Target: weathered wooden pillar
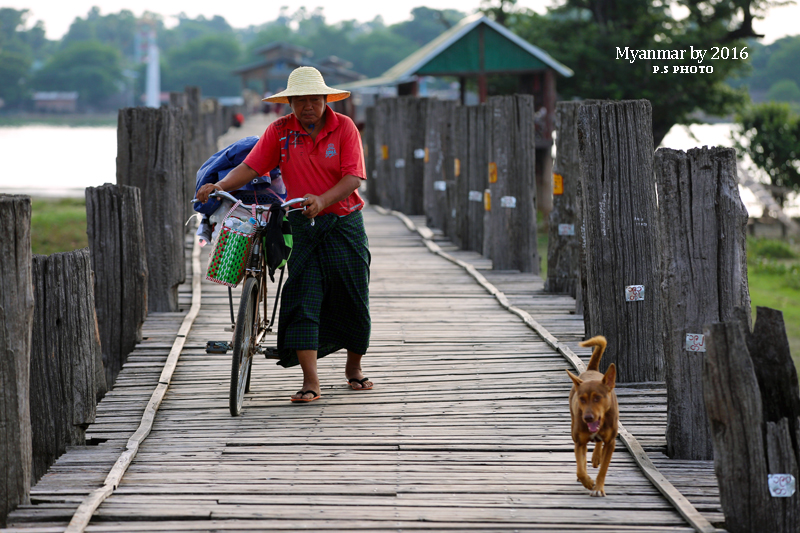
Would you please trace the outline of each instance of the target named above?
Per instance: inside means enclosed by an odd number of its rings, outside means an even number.
[[[453,119],[456,102],[430,99],[428,103],[425,128],[424,181],[423,191],[426,222],[428,226],[442,230],[447,234],[452,233],[451,210],[448,202],[447,187],[453,185],[452,179],[454,160],[452,152]]]
[[[140,191],[137,187],[107,184],[100,187],[87,187],[86,192],[87,227],[94,279],[95,302],[106,380],[109,390],[113,385],[117,376],[128,355],[142,338],[141,328],[147,313],[147,294],[148,274]]]
[[[707,325],[704,330],[707,346],[703,377],[705,405],[713,438],[715,469],[720,491],[720,499],[726,519],[726,529],[732,533],[767,531],[779,533],[793,533],[800,530],[800,494],[796,491],[788,497],[781,482],[789,476],[798,479],[800,406],[797,375],[790,355],[782,315],[779,311],[759,307],[754,331],[750,334],[745,313],[741,312],[738,319]]]
[[[490,97],[488,104],[490,125],[487,129],[488,140],[488,179],[491,198],[489,224],[483,231],[488,232],[491,243],[491,258],[494,270],[516,270],[538,274],[540,266],[537,250],[536,233],[535,141],[533,123],[529,118],[533,116],[533,97],[528,95]]]
[[[579,142],[585,240],[586,284],[584,321],[587,336],[605,335],[610,346],[600,365],[602,370],[616,362],[618,382],[637,382],[664,381],[664,359],[661,332],[658,243],[655,181],[653,174],[652,112],[650,103],[645,100],[583,104],[579,110]]]
[[[660,285],[663,346],[665,359],[668,406],[666,438],[668,454],[671,458],[702,460],[713,459],[713,446],[703,403],[702,375],[705,347],[702,336],[702,327],[706,324],[731,320],[736,307],[750,308],[746,264],[746,234],[747,212],[739,196],[736,173],[736,153],[730,148],[701,148],[686,152],[660,148],[655,154],[654,164],[658,190],[661,269],[662,280]]]
[[[406,138],[404,157],[405,162],[404,169],[405,170],[402,212],[408,215],[424,215],[424,207],[423,203],[425,139],[424,134],[426,122],[427,98],[405,97],[399,99],[402,130],[397,131]]]
[[[85,428],[94,421],[97,401],[106,392],[105,373],[102,367],[102,356],[94,306],[95,302],[90,254],[88,248],[45,256],[37,255],[33,257],[33,281],[36,301],[35,306],[33,339],[31,353],[31,416],[33,451],[33,482],[46,473],[48,467],[70,446],[85,444]]]
[[[451,214],[455,215],[452,226],[453,233],[450,237],[452,242],[461,249],[466,249],[469,232],[469,185],[467,171],[469,131],[469,107],[459,105],[455,107],[453,118],[452,152],[453,156],[453,185],[448,191],[448,202],[451,208]]]
[[[371,106],[365,109],[365,125],[362,134],[362,141],[367,175],[366,186],[366,201],[373,205],[378,205],[379,202],[377,192],[378,173],[376,166],[376,159],[380,154],[380,150],[376,148],[376,106]]]
[[[464,217],[467,222],[467,227],[463,230],[462,248],[483,253],[484,229],[484,219],[487,214],[484,204],[484,194],[488,186],[488,151],[486,130],[487,116],[487,108],[485,104],[474,106],[466,107],[467,119],[467,128],[466,155],[462,164],[461,172],[464,177],[463,182],[466,186],[466,191],[468,203]]]
[[[32,441],[30,411],[30,369],[34,303],[31,262],[32,258],[30,233],[31,207],[30,197],[26,196],[0,194],[0,261],[2,265],[0,272],[0,356],[0,428],[0,488],[0,527],[5,527],[7,514],[19,505],[28,503],[32,479]]]
[[[387,120],[388,127],[386,131],[389,159],[389,179],[386,184],[388,207],[395,210],[402,211],[405,203],[405,172],[407,145],[409,141],[402,126],[404,113],[400,110],[404,100],[398,97],[385,100],[388,107]]]
[[[553,188],[552,210],[549,217],[548,252],[547,263],[547,277],[544,288],[545,292],[568,294],[575,297],[580,276],[581,230],[580,214],[576,196],[580,181],[580,164],[577,125],[579,102],[559,102],[556,106],[555,119],[557,131],[556,146],[556,157],[552,176]]]
[[[193,126],[190,122],[190,116],[188,110],[188,94],[179,92],[170,92],[170,106],[183,109],[186,117],[185,132],[183,139],[184,163],[184,175],[183,179],[184,189],[184,210],[183,219],[186,220],[195,213],[190,199],[194,198],[197,168],[194,167],[194,159],[192,137],[191,133]],[[195,229],[190,226],[186,226],[187,231],[192,231]]]
[[[391,199],[392,195],[392,169],[393,167],[392,158],[394,154],[390,153],[391,132],[390,119],[393,99],[386,98],[378,100],[376,107],[375,122],[376,126],[375,131],[375,144],[376,150],[377,190],[378,204],[387,209],[392,209]]]
[[[182,139],[185,134],[186,114],[181,108],[125,108],[119,112],[117,170],[117,184],[135,186],[141,190],[148,269],[148,312],[178,311],[178,286],[185,278],[184,243],[184,191],[182,179],[184,168],[184,144]]]

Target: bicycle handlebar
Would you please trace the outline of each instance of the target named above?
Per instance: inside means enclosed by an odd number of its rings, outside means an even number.
[[[239,200],[229,193],[225,191],[218,190],[213,192],[209,194],[209,198],[213,197],[217,197],[226,198],[235,203]],[[281,207],[287,207],[306,200],[306,198],[295,198],[285,202],[281,204]],[[190,201],[193,203],[199,202],[199,199],[194,198]],[[243,204],[249,207],[249,205]]]

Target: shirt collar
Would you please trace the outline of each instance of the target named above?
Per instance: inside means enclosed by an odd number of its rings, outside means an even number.
[[[321,138],[329,132],[335,129],[339,124],[339,120],[337,115],[326,103],[325,118],[325,124],[323,128],[319,133],[317,138]],[[305,134],[306,132],[295,115],[294,113],[290,113],[291,120],[289,129]]]

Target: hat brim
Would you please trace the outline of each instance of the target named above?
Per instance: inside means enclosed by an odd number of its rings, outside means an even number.
[[[328,92],[319,92],[298,94],[298,91],[294,91],[286,90],[261,100],[265,102],[289,104],[289,97],[299,96],[320,95],[324,95],[327,97],[326,102],[329,103],[339,101],[348,98],[352,94],[348,91],[342,91],[328,88]]]

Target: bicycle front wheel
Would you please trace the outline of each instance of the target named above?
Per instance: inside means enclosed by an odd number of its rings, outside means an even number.
[[[249,277],[243,288],[235,327],[232,360],[229,402],[231,416],[238,416],[241,412],[245,390],[249,381],[249,377],[255,346],[255,338],[257,334],[259,282],[255,277]]]

